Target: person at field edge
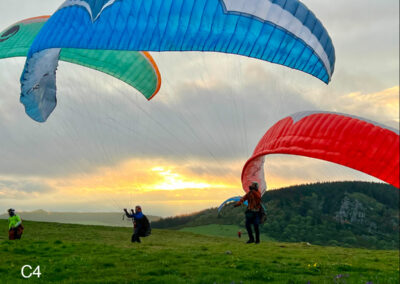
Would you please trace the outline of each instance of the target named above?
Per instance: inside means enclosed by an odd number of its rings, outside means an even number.
[[[248,233],[249,239],[246,243],[256,243],[256,244],[260,243],[260,237],[259,226],[261,219],[261,194],[259,190],[258,183],[254,182],[249,186],[249,192],[240,199],[233,207],[239,207],[243,202],[247,200],[248,204],[247,209],[245,213],[246,219],[246,228]],[[252,224],[254,226],[255,236],[255,240],[254,238],[251,226]]]
[[[140,237],[145,237],[149,235],[150,235],[151,229],[150,224],[147,218],[142,212],[141,206],[137,205],[134,212],[131,208],[131,214],[128,213],[127,209],[124,209],[126,216],[133,219],[134,228],[133,229],[133,234],[131,240],[131,242],[136,242],[140,243],[141,242]]]
[[[9,210],[8,208],[9,219],[8,217],[9,229],[9,240],[12,240],[21,239],[21,238],[23,231],[22,221],[19,215],[15,214],[15,210],[11,208]]]

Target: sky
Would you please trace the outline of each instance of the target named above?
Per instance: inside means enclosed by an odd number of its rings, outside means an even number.
[[[0,67],[0,212],[10,207],[23,211],[42,209],[50,211],[114,211],[140,204],[147,214],[165,216],[190,213],[218,205],[231,196],[243,194],[240,181],[241,169],[259,140],[270,126],[286,116],[299,111],[311,110],[334,111],[360,116],[399,129],[399,4],[397,0],[335,0],[303,0],[305,4],[316,14],[330,34],[336,51],[336,64],[331,83],[327,85],[307,74],[259,60],[233,55],[191,52],[151,53],[158,65],[162,78],[161,91],[149,102],[130,86],[108,75],[69,63],[60,62],[57,73],[57,108],[46,123],[36,123],[26,116],[23,106],[19,102],[19,80],[25,60],[21,58],[1,59]],[[332,163],[308,158],[284,155],[272,155],[266,158],[265,174],[269,189],[310,182],[350,180],[379,181],[367,175]],[[0,5],[0,30],[22,19],[53,13],[63,1],[56,0],[1,0]]]

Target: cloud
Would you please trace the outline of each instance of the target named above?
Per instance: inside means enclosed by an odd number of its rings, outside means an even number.
[[[40,195],[41,194],[46,194],[55,190],[54,188],[49,185],[45,182],[38,181],[34,179],[31,180],[27,179],[23,180],[19,179],[0,179],[0,197],[3,199],[25,199]]]
[[[359,171],[355,170],[333,163],[317,159],[299,156],[291,155],[273,154],[266,157],[265,165],[264,168],[266,181],[269,189],[275,189],[286,186],[300,184],[332,181],[355,180],[381,182],[381,181],[373,177]]]
[[[237,169],[231,164],[223,165],[224,175],[220,173],[214,174],[215,164],[210,163],[211,169],[207,169],[207,163],[201,163],[203,170],[200,176],[191,169],[199,167],[196,161],[188,161],[182,164],[176,164],[172,161],[159,159],[147,160],[138,159],[126,161],[114,167],[99,168],[95,173],[87,174],[77,174],[64,179],[60,177],[46,180],[41,183],[30,181],[19,182],[9,179],[0,181],[0,195],[5,195],[0,201],[0,207],[8,208],[11,204],[21,210],[30,210],[40,208],[59,211],[61,207],[65,210],[93,211],[117,211],[127,207],[132,207],[136,203],[140,203],[146,210],[148,214],[167,216],[175,214],[184,214],[203,209],[217,206],[228,196],[241,194],[240,181],[237,174],[240,170],[240,164]],[[236,172],[232,175],[231,169]]]
[[[219,189],[209,188],[207,189],[189,189],[169,191],[165,190],[146,192],[133,189],[128,192],[118,192],[111,194],[106,194],[103,192],[93,193],[90,195],[83,195],[77,196],[75,192],[63,192],[56,195],[47,194],[39,198],[6,200],[0,198],[0,212],[12,207],[19,211],[27,211],[41,208],[47,211],[110,212],[121,212],[122,217],[122,208],[132,208],[136,205],[141,205],[146,215],[168,216],[180,214],[186,214],[212,207],[217,207],[228,197],[244,193],[239,189]]]
[[[0,11],[2,11],[0,21],[0,29],[5,28],[14,23],[28,18],[45,15],[49,15],[53,13],[60,6],[60,2],[52,0],[35,0],[31,1],[21,0],[13,0],[9,1],[0,1]]]
[[[115,165],[124,160],[135,158],[161,157],[178,160],[190,159],[220,161],[245,160],[267,127],[279,119],[282,114],[290,114],[299,108],[303,110],[314,108],[291,87],[279,79],[279,75],[264,68],[268,63],[240,58],[241,72],[235,71],[236,63],[233,56],[218,55],[219,60],[214,63],[215,55],[207,54],[199,54],[188,61],[189,65],[196,64],[197,70],[193,76],[179,80],[182,75],[179,70],[173,71],[165,70],[165,88],[149,103],[131,88],[110,77],[95,71],[66,63],[60,63],[58,74],[58,106],[48,121],[42,125],[32,121],[23,113],[23,108],[15,97],[9,96],[4,100],[8,109],[0,114],[9,118],[0,123],[0,130],[7,138],[2,140],[0,151],[6,162],[0,164],[0,172],[7,174],[34,175],[43,177],[64,176],[80,173],[88,174],[103,166]],[[167,53],[159,64],[170,64],[180,60],[178,54],[172,57]],[[223,66],[230,72],[220,73],[215,65]],[[183,70],[188,67],[182,63]],[[232,81],[233,76],[240,77]]]
[[[304,0],[303,2],[316,14],[328,31],[335,47],[336,57],[335,70],[329,88],[339,89],[346,93],[360,91],[364,93],[371,93],[391,86],[398,85],[399,71],[399,1],[395,0],[379,1],[370,1],[356,0],[352,1],[340,0],[332,2],[328,0]]]
[[[266,62],[235,55],[191,52],[152,53],[160,69],[163,81],[160,93],[148,103],[136,90],[112,77],[83,67],[61,62],[57,74],[58,106],[46,123],[38,124],[27,117],[19,100],[19,80],[24,62],[23,58],[0,60],[0,171],[8,197],[12,191],[23,195],[41,197],[14,201],[27,208],[43,208],[55,210],[62,208],[95,210],[116,205],[112,196],[125,196],[125,190],[132,190],[132,185],[139,184],[142,190],[137,200],[144,200],[149,207],[157,199],[156,209],[163,214],[206,208],[214,192],[225,192],[225,198],[240,189],[241,168],[264,133],[278,120],[295,112],[309,110],[338,111],[363,117],[398,128],[399,29],[398,24],[398,1],[355,1],[304,0],[305,4],[314,12],[328,30],[336,49],[336,66],[331,83],[327,85],[307,74]],[[291,161],[279,159],[267,164],[266,172],[267,180],[272,187],[324,179],[365,179],[350,170],[333,168],[317,162],[307,162]],[[1,0],[0,5],[0,26],[5,27],[24,18],[52,13],[60,4],[52,0]],[[215,188],[203,191],[208,194],[189,202],[190,196],[196,196],[196,189],[188,189],[192,195],[186,195],[182,192],[163,191],[158,194],[144,190],[144,184],[151,186],[166,183],[150,168],[158,166],[180,176],[183,186],[189,186],[189,182],[217,185],[222,181],[230,188]]]
[[[89,174],[104,166],[117,164],[131,158],[160,157],[184,161],[190,159],[220,161],[246,161],[259,139],[271,125],[286,115],[302,110],[339,110],[372,119],[377,115],[363,112],[362,103],[355,98],[345,97],[350,93],[369,94],[372,90],[385,85],[381,78],[397,78],[397,76],[377,76],[376,68],[366,68],[361,73],[359,69],[348,68],[347,59],[364,60],[346,51],[353,46],[365,46],[355,40],[341,39],[342,30],[350,27],[358,33],[365,32],[365,24],[371,25],[370,19],[363,13],[356,14],[360,19],[356,22],[352,12],[356,5],[347,1],[337,1],[331,8],[335,11],[334,18],[323,3],[308,1],[308,6],[318,14],[339,44],[338,57],[337,71],[330,85],[326,86],[310,76],[294,70],[258,60],[232,55],[193,52],[153,53],[163,78],[163,84],[160,93],[149,103],[136,91],[112,77],[83,67],[61,62],[58,71],[58,106],[46,124],[37,124],[26,116],[18,99],[19,89],[18,82],[23,63],[22,58],[0,63],[0,70],[7,70],[1,90],[0,109],[0,132],[4,138],[0,142],[0,155],[5,159],[0,165],[0,173],[48,177],[73,175],[77,173]],[[32,1],[19,7],[20,12],[50,9],[48,3]],[[373,26],[382,31],[393,20],[391,15]],[[383,15],[391,4],[373,5],[378,16]],[[354,24],[342,24],[350,15]],[[393,61],[385,59],[376,65],[381,66]],[[347,107],[354,103],[361,108]],[[378,52],[380,57],[386,52]]]
[[[373,93],[369,93],[355,92],[336,97],[328,97],[325,102],[326,108],[335,111],[337,111],[355,115],[370,119],[384,124],[393,128],[398,129],[399,125],[399,85]]]
[[[77,194],[110,193],[114,194],[128,192],[135,190],[142,192],[148,192],[159,190],[197,189],[210,188],[231,188],[240,187],[240,180],[237,173],[240,172],[240,163],[234,167],[230,164],[219,164],[223,172],[213,173],[216,166],[214,162],[201,162],[203,172],[199,175],[191,169],[198,167],[198,161],[187,161],[178,163],[172,160],[158,159],[132,159],[111,167],[105,167],[99,168],[96,172],[89,174],[78,174],[71,176],[66,179],[62,178],[49,179],[47,182],[53,187],[61,191],[75,192]]]

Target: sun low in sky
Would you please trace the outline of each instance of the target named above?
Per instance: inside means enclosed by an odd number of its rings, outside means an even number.
[[[333,4],[331,0],[304,0],[305,4],[317,15],[329,33],[336,51],[336,63],[331,82],[327,85],[307,74],[267,62],[241,56],[212,53],[187,52],[151,53],[160,70],[162,83],[159,93],[149,102],[130,86],[108,75],[80,66],[60,61],[57,72],[57,107],[46,123],[38,124],[28,117],[19,101],[21,72],[24,66],[24,58],[0,59],[0,211],[11,207],[21,210],[45,209],[51,211],[114,211],[140,203],[148,214],[166,216],[189,213],[218,205],[228,197],[244,194],[240,181],[242,167],[267,129],[282,118],[296,112],[311,110],[342,112],[366,118],[398,129],[399,121],[399,3],[395,0],[352,1],[338,0]],[[364,174],[326,162],[294,156],[272,155],[266,161],[265,174],[268,188],[273,189],[301,183],[343,180],[376,180]],[[0,5],[0,31],[21,19],[52,14],[63,2],[52,0],[1,0]]]

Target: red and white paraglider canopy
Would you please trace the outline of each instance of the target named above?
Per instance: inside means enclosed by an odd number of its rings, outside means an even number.
[[[399,177],[400,173],[399,166],[399,131],[381,124],[358,117],[345,114],[324,112],[300,112],[287,117],[279,121],[269,129],[259,142],[250,158],[246,163],[242,171],[242,187],[247,193],[250,184],[257,181],[263,194],[267,188],[264,176],[264,159],[267,154],[288,154],[304,156],[320,159],[346,166],[368,174],[399,188]]]

